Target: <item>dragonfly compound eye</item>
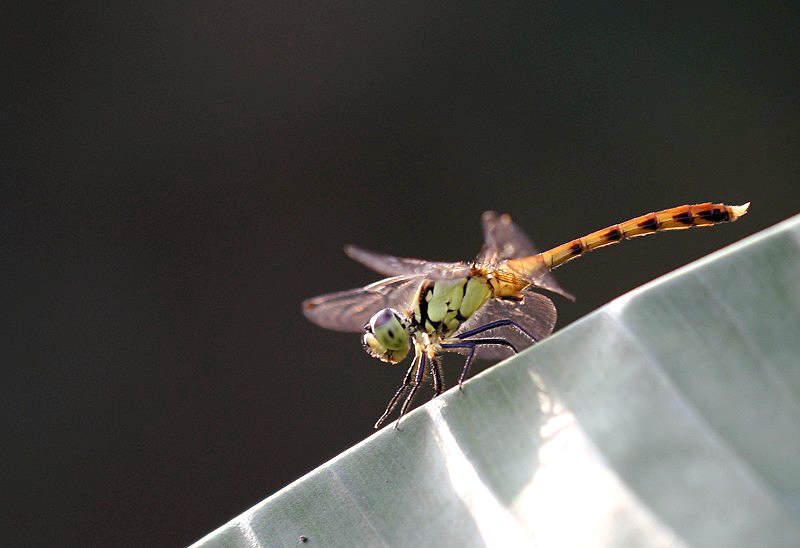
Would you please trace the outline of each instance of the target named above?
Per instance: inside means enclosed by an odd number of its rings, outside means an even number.
[[[372,356],[389,363],[397,363],[403,360],[409,351],[409,336],[396,311],[389,308],[380,311],[373,316],[365,327],[362,340],[365,350]]]

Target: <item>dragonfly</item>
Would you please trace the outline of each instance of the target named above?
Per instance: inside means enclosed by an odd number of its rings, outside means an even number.
[[[444,352],[455,352],[467,355],[457,383],[461,389],[476,356],[491,359],[517,352],[548,336],[554,330],[557,314],[553,300],[536,290],[545,290],[574,301],[573,296],[559,286],[550,271],[592,250],[635,237],[666,231],[714,225],[735,220],[747,213],[750,202],[737,206],[709,202],[675,207],[646,214],[599,230],[539,253],[526,233],[514,223],[509,215],[487,211],[482,216],[484,244],[474,261],[443,262],[393,256],[374,252],[352,245],[345,246],[345,254],[363,265],[387,277],[364,287],[327,294],[304,300],[302,309],[307,319],[324,328],[347,332],[360,332],[364,349],[371,356],[389,364],[401,363],[413,348],[413,357],[401,384],[374,426],[378,430],[400,404],[398,421],[409,409],[420,387],[429,380],[436,398],[445,388],[442,359]]]

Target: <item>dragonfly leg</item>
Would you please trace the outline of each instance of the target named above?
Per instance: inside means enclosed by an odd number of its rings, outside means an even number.
[[[441,359],[441,356],[437,356],[433,358],[431,365],[431,370],[433,382],[435,397],[440,395],[444,388],[444,382]]]
[[[459,379],[459,389],[462,389],[463,383],[467,376],[475,354],[475,350],[478,345],[489,344],[500,345],[510,347],[515,354],[517,350],[512,343],[502,338],[486,338],[484,339],[473,339],[451,343],[441,343],[441,348],[469,348],[469,354],[466,360]]]
[[[464,339],[498,327],[511,326],[517,329],[525,335],[535,342],[537,339],[522,326],[510,319],[503,319],[501,320],[497,320],[486,324],[456,335],[456,338],[460,339]]]
[[[408,386],[404,383],[396,392],[390,401],[386,408],[384,412],[374,425],[374,429],[379,429],[394,409],[403,393],[407,390]]]
[[[395,424],[395,428],[398,429],[400,418],[405,415],[409,407],[412,402],[417,391],[422,383],[426,366],[427,366],[426,354],[424,352],[420,354],[419,363],[414,380],[410,387],[409,393],[401,407],[397,422]]]
[[[445,349],[454,348],[469,348],[469,353],[466,359],[465,364],[459,379],[459,390],[462,390],[463,381],[474,358],[476,343],[473,341],[463,341],[465,342],[447,343],[441,343],[441,347]]]
[[[411,380],[413,376],[416,366],[419,360],[419,355],[413,359],[407,371],[402,384],[391,399],[388,404],[384,412],[376,422],[374,426],[375,429],[380,428],[383,423],[393,411],[402,396],[408,389],[411,384]]]

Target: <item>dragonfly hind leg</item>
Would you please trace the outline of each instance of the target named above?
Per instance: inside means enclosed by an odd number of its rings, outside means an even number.
[[[465,348],[470,350],[459,378],[459,389],[462,389],[464,380],[465,380],[475,355],[475,351],[477,346],[486,344],[508,346],[515,354],[517,350],[511,342],[501,338],[484,338],[480,339],[472,339],[448,343],[441,343],[441,347],[447,349]]]
[[[499,327],[510,326],[518,330],[533,341],[537,340],[530,332],[513,320],[507,319],[501,319],[477,327],[454,336],[459,342],[441,343],[442,348],[466,348],[470,350],[459,378],[459,388],[463,388],[463,383],[466,378],[475,355],[475,349],[478,345],[485,344],[491,344],[509,346],[515,354],[517,352],[516,348],[507,340],[500,338],[474,339],[468,338]]]
[[[515,328],[535,342],[537,340],[533,335],[520,325],[512,320],[508,319],[503,319],[494,321],[456,335],[455,338],[460,339],[464,339],[498,327],[511,326]]]

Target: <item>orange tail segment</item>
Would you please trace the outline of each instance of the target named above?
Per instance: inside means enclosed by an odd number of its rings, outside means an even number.
[[[668,230],[688,229],[694,226],[710,226],[725,222],[732,222],[747,213],[750,203],[734,206],[718,203],[708,203],[680,206],[643,215],[589,234],[541,253],[537,256],[508,260],[507,265],[514,271],[524,274],[530,269],[532,275],[543,266],[551,270],[591,250],[616,243],[622,240]]]

